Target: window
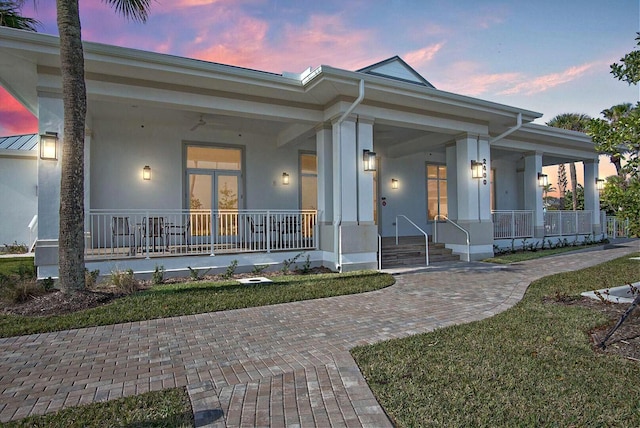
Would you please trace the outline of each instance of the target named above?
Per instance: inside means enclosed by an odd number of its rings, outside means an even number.
[[[300,208],[304,210],[306,209],[313,210],[317,209],[317,158],[316,154],[308,153],[301,153],[299,162],[300,166]]]
[[[427,211],[428,209],[427,218],[429,220],[434,220],[437,215],[448,216],[447,203],[447,190],[446,167],[443,165],[427,164]]]

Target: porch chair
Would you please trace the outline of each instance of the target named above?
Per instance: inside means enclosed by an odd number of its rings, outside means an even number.
[[[172,240],[171,237],[181,237],[181,243],[182,245],[186,244],[186,250],[188,250],[190,245],[189,235],[190,235],[191,220],[191,216],[187,214],[184,218],[181,224],[171,223],[167,223],[165,228],[165,232],[167,236],[166,249],[168,250]],[[177,240],[174,240],[174,243],[177,244]]]
[[[299,216],[295,215],[288,215],[283,217],[280,226],[280,234],[281,244],[282,248],[291,248],[296,246],[297,237],[300,230],[300,220]]]
[[[147,243],[147,239],[151,239],[152,247],[152,251],[156,251],[157,247],[155,242],[159,241],[161,250],[165,248],[165,221],[164,217],[148,217],[150,218],[143,217],[142,226],[141,244],[146,250]]]
[[[247,218],[247,222],[249,226],[250,235],[249,236],[247,242],[250,246],[255,247],[260,246],[260,248],[250,248],[253,249],[261,249],[262,245],[264,241],[266,232],[265,223],[266,219],[264,217],[261,224],[256,224],[254,220],[253,216],[249,215],[245,218]]]
[[[129,255],[134,255],[136,252],[136,244],[135,229],[130,227],[129,221],[128,217],[117,217],[112,217],[112,236],[111,249],[113,254],[114,247],[120,248],[118,237],[122,237],[122,247],[129,247]]]

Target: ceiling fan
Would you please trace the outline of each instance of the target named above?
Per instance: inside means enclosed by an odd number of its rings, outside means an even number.
[[[195,125],[191,127],[190,131],[194,131],[201,126],[203,126],[207,124],[207,122],[203,119],[203,115],[200,115],[200,119],[199,120]]]

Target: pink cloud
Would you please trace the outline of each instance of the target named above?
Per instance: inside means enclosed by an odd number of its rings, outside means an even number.
[[[444,45],[444,42],[441,42],[434,45],[427,46],[423,48],[410,52],[406,53],[403,58],[410,65],[415,68],[421,67],[431,61],[434,57],[441,49]]]
[[[355,30],[344,22],[340,15],[315,15],[310,17],[308,21],[298,24],[285,24],[283,29],[278,32],[278,37],[269,38],[271,28],[266,21],[244,15],[233,14],[229,16],[233,21],[227,31],[220,33],[216,37],[210,36],[211,27],[203,28],[195,40],[196,43],[208,40],[217,40],[217,44],[204,48],[194,49],[187,55],[210,61],[276,72],[289,71],[301,71],[310,66],[314,67],[323,64],[329,64],[334,66],[355,69],[368,65],[372,62],[368,53],[367,44],[373,39],[369,30]]]
[[[486,73],[481,70],[480,64],[470,61],[458,61],[443,71],[446,79],[438,81],[436,77],[431,81],[440,89],[455,93],[471,96],[480,96],[487,93],[494,93],[502,89],[507,85],[522,81],[524,77],[521,73],[514,72],[498,73]]]
[[[498,93],[500,95],[519,95],[517,94],[531,95],[542,92],[562,84],[568,83],[581,77],[599,64],[599,61],[578,66],[574,66],[557,73],[552,73],[519,83],[504,90]]]
[[[4,88],[0,87],[0,135],[16,135],[33,133],[37,132],[38,128],[37,119],[6,91]]]

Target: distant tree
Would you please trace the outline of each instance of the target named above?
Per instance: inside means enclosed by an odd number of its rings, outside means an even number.
[[[609,121],[609,125],[615,128],[621,120],[629,115],[633,108],[631,103],[623,103],[611,107],[602,111],[601,114]],[[617,150],[612,153],[608,153],[609,155],[610,162],[615,166],[617,175],[623,177],[624,175],[622,169],[621,160],[624,155],[628,153],[622,148],[622,150],[618,151]]]
[[[558,167],[558,186],[559,198],[560,206],[564,207],[564,195],[567,189],[567,183],[568,185],[566,170],[566,165],[561,163]]]
[[[21,14],[21,10],[24,0],[0,0],[0,26],[8,27],[30,31],[37,32],[37,27],[41,23],[33,18],[23,17]]]
[[[588,115],[580,113],[564,113],[556,116],[546,123],[547,126],[555,127],[580,132],[586,132],[588,124],[591,118]],[[570,174],[571,190],[572,194],[576,194],[577,190],[577,175],[575,163],[573,161],[570,165]],[[577,210],[577,201],[573,200],[573,210]]]
[[[563,210],[584,210],[584,189],[582,185],[578,184],[576,187],[576,192],[574,193],[570,190],[567,190],[564,196],[564,205]],[[574,199],[575,194],[576,196]]]
[[[608,215],[615,216],[620,220],[624,220],[628,219],[630,223],[630,233],[634,236],[640,236],[640,178],[636,177],[632,177],[627,180],[618,176],[612,176],[607,178],[600,200],[601,208],[606,211]]]
[[[635,49],[620,59],[620,63],[615,63],[610,66],[612,74],[619,80],[627,82],[629,85],[636,84],[640,81],[640,50]],[[640,47],[640,33],[636,33],[636,45]]]
[[[543,204],[545,208],[549,208],[551,206],[549,197],[549,193],[555,192],[556,190],[550,182],[543,187]]]
[[[603,111],[604,119],[594,119],[590,121],[588,132],[592,137],[598,151],[604,154],[608,154],[613,161],[625,160],[626,164],[619,169],[616,164],[618,175],[622,177],[627,174],[633,177],[639,177],[640,157],[640,102],[634,106],[626,104],[619,104]],[[635,85],[640,81],[640,50],[636,49],[622,57],[619,62],[611,65],[611,73],[619,80]],[[636,46],[640,46],[640,33],[636,33]]]

